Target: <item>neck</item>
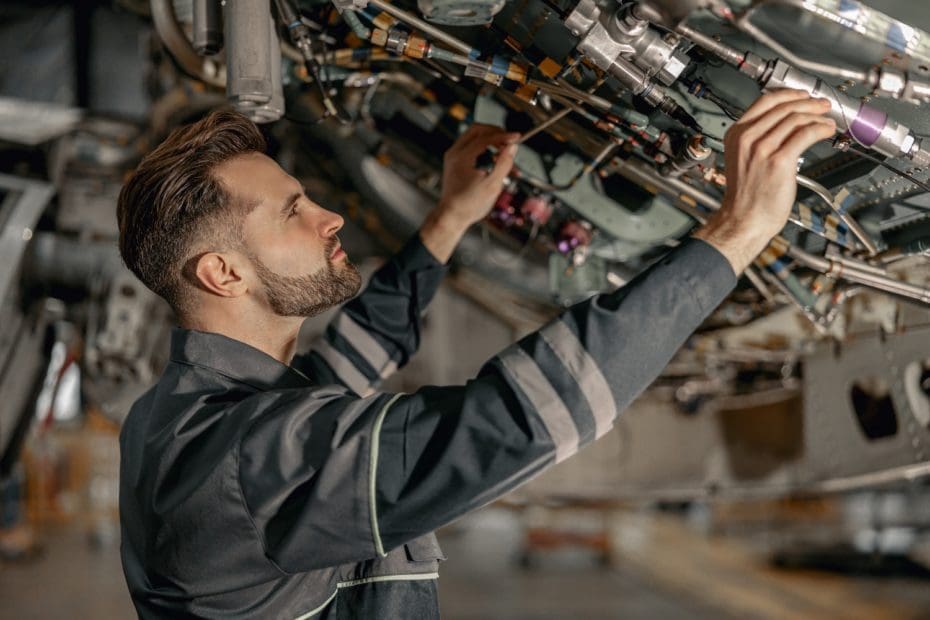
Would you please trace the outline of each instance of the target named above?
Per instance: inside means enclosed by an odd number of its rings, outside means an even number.
[[[284,317],[263,313],[257,316],[252,313],[228,313],[218,312],[207,316],[203,315],[181,318],[181,327],[220,334],[247,344],[263,352],[284,364],[289,365],[296,351],[297,339],[300,327],[304,319],[299,317]]]

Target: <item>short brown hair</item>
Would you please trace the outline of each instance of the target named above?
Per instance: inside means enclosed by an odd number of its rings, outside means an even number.
[[[266,142],[255,124],[241,114],[228,110],[214,111],[198,122],[176,129],[156,148],[144,157],[120,192],[117,208],[120,252],[125,263],[144,284],[165,299],[179,313],[184,312],[186,297],[183,284],[183,272],[194,251],[206,240],[222,241],[224,233],[238,229],[244,209],[236,203],[214,174],[215,167],[237,155],[265,151]]]

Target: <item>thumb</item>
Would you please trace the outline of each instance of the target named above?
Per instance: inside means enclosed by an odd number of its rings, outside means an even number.
[[[510,144],[499,151],[494,167],[487,178],[498,186],[502,185],[505,178],[511,172],[514,162],[514,158],[518,148],[518,144]]]

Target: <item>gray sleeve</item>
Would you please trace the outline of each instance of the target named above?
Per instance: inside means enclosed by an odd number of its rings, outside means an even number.
[[[291,364],[319,384],[341,384],[361,396],[372,394],[379,384],[407,362],[419,347],[422,319],[427,306],[434,296],[446,271],[446,266],[437,261],[423,245],[419,235],[414,235],[405,246],[374,274],[363,292],[345,305],[308,352],[297,356]]]
[[[599,296],[566,311],[560,318],[501,352],[464,386],[425,387],[410,395],[376,394],[360,399],[336,387],[283,390],[263,393],[246,404],[255,415],[239,442],[237,483],[248,512],[268,557],[287,573],[371,559],[433,530],[513,489],[547,467],[566,458],[610,429],[617,414],[651,383],[681,344],[732,288],[736,281],[727,260],[705,243],[691,239],[616,293]]]
[[[376,549],[381,553],[446,523],[506,493],[550,465],[562,461],[609,430],[618,416],[658,375],[679,347],[734,287],[736,278],[728,262],[718,251],[700,240],[690,239],[617,292],[597,296],[568,310],[550,324],[516,343],[488,362],[477,378],[460,387],[427,387],[387,405],[375,420],[372,441],[374,470],[370,479]]]

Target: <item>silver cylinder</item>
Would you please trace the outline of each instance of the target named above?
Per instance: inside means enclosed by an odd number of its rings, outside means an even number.
[[[700,47],[713,53],[727,63],[737,68],[743,73],[755,80],[761,78],[766,66],[766,61],[753,53],[740,51],[710,36],[693,29],[683,24],[679,24],[675,31],[689,39]]]
[[[223,41],[223,24],[221,0],[193,0],[193,18],[192,43],[195,50],[199,55],[204,56],[216,54],[222,49]]]
[[[270,70],[272,89],[272,96],[269,102],[253,109],[250,116],[255,123],[266,123],[275,121],[281,118],[285,111],[282,75],[282,59],[280,53],[280,44],[273,19],[269,17],[268,22],[270,30],[271,51],[270,58],[271,63]]]
[[[236,109],[251,118],[255,109],[270,102],[274,94],[272,75],[272,54],[277,60],[279,53],[277,49],[272,50],[272,31],[267,24],[271,18],[270,0],[227,1],[225,8],[224,30],[227,55],[227,97]]]
[[[838,131],[849,134],[859,143],[889,157],[909,157],[916,138],[907,127],[887,117],[885,113],[854,98],[825,83],[821,79],[795,68],[780,59],[771,64],[761,81],[764,90],[787,88],[801,90],[814,97],[827,99],[831,104],[831,111],[826,115],[835,121]]]
[[[629,89],[632,93],[637,95],[643,92],[648,82],[645,73],[631,62],[621,57],[617,57],[613,62],[608,69],[609,73],[619,81],[625,88]]]

